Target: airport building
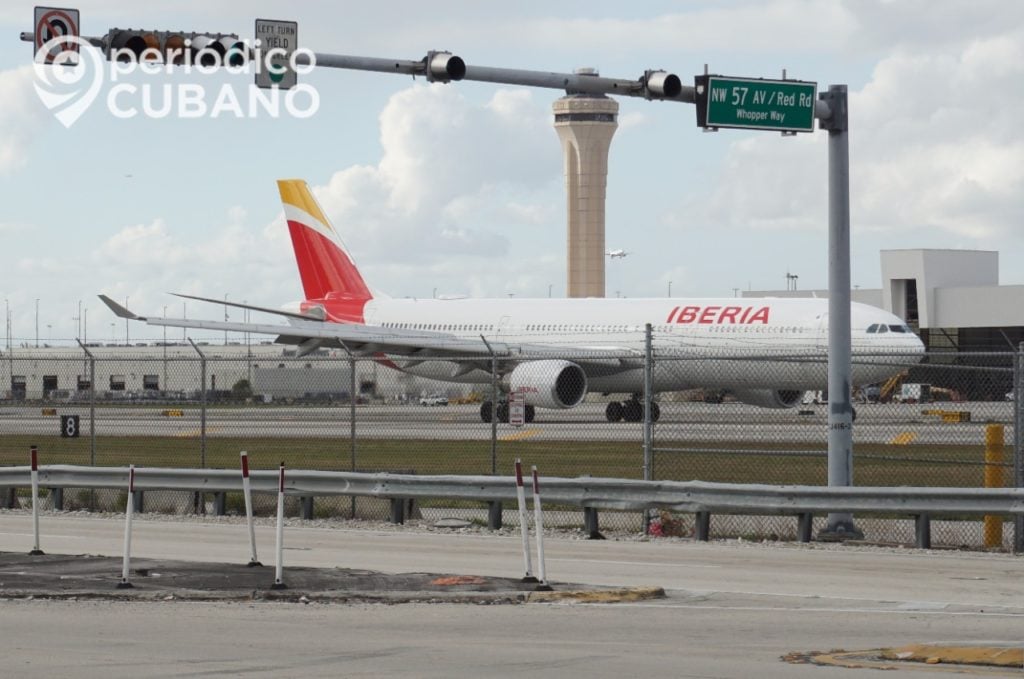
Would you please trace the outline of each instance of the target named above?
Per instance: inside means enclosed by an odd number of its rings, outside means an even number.
[[[266,402],[289,401],[321,402],[347,401],[354,387],[358,400],[413,400],[426,393],[437,390],[437,383],[377,366],[376,362],[368,359],[357,361],[353,386],[352,365],[342,350],[321,350],[302,357],[296,356],[294,348],[271,344],[200,344],[199,349],[205,358],[205,368],[195,348],[180,344],[141,343],[134,345],[88,345],[93,361],[81,350],[68,347],[23,347],[0,351],[0,370],[5,388],[0,391],[0,401],[70,401],[87,399],[94,378],[96,398],[104,401],[199,400],[204,376],[208,399],[236,399],[244,397]],[[451,397],[461,395],[462,385],[452,385]]]
[[[999,252],[987,251],[931,249],[881,250],[882,287],[873,289],[858,288],[852,291],[853,301],[880,307],[902,318],[917,332],[929,350],[966,352],[1015,350],[1024,339],[1024,285],[999,285]],[[828,297],[828,290],[744,291],[743,297]]]
[[[880,307],[904,319],[920,336],[931,356],[929,365],[911,371],[910,380],[952,383],[963,380],[951,374],[943,375],[936,368],[943,363],[961,365],[1009,365],[1004,358],[977,355],[982,352],[1003,353],[1016,351],[1024,339],[1024,285],[999,285],[999,253],[994,251],[936,249],[881,250],[881,287],[872,289],[857,288],[851,291],[853,301]],[[966,386],[967,395],[979,398],[1002,398],[1012,387],[1012,375],[1008,372],[1001,377]],[[791,290],[744,291],[743,297],[828,297],[828,290]]]
[[[571,94],[557,100],[553,105],[554,125],[562,144],[567,204],[567,297],[605,297],[605,205],[609,147],[617,126],[618,102],[604,95]],[[598,75],[595,69],[578,69],[579,74]]]

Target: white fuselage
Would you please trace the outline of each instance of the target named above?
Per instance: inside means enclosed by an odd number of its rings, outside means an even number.
[[[485,338],[491,343],[544,347],[543,358],[551,358],[551,349],[563,348],[566,361],[595,349],[621,348],[622,359],[634,359],[634,364],[623,363],[620,369],[587,370],[591,391],[636,393],[642,389],[642,362],[646,323],[652,325],[652,345],[657,361],[653,377],[656,392],[699,387],[729,389],[826,389],[827,383],[828,301],[820,299],[590,299],[373,299],[364,308],[365,325],[402,330],[421,330],[449,334],[456,338]],[[855,385],[878,382],[894,374],[893,359],[916,362],[923,353],[923,345],[898,317],[875,307],[853,303],[851,317]],[[467,371],[456,361],[406,362],[409,356],[389,356],[399,368],[420,376],[455,382],[488,383],[491,375],[483,370]],[[518,361],[542,357],[523,354]],[[879,326],[885,326],[886,333],[876,332]]]

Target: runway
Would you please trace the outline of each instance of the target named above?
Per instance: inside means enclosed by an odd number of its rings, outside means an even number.
[[[766,441],[825,445],[827,438],[826,405],[811,405],[789,410],[771,410],[740,404],[661,403],[661,418],[654,427],[655,441],[668,444],[690,441],[726,441],[746,444]],[[1012,440],[1012,403],[979,402],[927,406],[907,404],[860,404],[854,430],[854,443],[893,444],[938,444],[983,445],[987,423],[1004,423],[1007,440]],[[207,410],[206,435],[210,437],[313,438],[348,438],[351,434],[350,407],[293,407],[261,406],[248,408],[212,407]],[[410,405],[357,405],[355,436],[368,439],[400,439],[488,440],[491,436],[491,424],[480,421],[478,404],[429,407]],[[572,410],[538,410],[537,420],[520,427],[498,423],[498,440],[567,441],[642,441],[642,424],[605,421],[603,403],[588,403]],[[197,437],[202,427],[199,408],[104,406],[96,409],[96,432],[98,436]],[[88,430],[89,407],[71,406],[57,408],[57,415],[43,415],[41,408],[7,406],[0,409],[0,433],[53,436],[60,433],[59,415],[78,414],[85,434]],[[969,412],[970,422],[949,422],[925,411]]]

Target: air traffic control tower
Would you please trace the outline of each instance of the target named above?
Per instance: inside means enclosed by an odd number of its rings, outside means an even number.
[[[608,154],[611,140],[617,128],[618,102],[604,95],[571,94],[557,100],[553,106],[555,128],[562,143],[567,203],[567,297],[605,297],[605,209]],[[576,74],[597,75],[596,69],[577,69]]]

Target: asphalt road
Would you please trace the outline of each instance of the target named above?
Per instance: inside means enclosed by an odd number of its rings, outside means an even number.
[[[837,670],[781,661],[786,653],[843,648],[851,651],[917,642],[1019,640],[1024,621],[1024,561],[1008,555],[841,547],[659,541],[587,541],[552,535],[545,542],[550,579],[613,586],[663,586],[669,591],[666,600],[633,604],[526,604],[517,606],[284,604],[261,602],[228,604],[6,601],[0,607],[0,625],[5,637],[4,669],[22,676],[74,675],[107,677],[243,675],[247,676],[446,677],[512,676],[845,677],[879,677],[874,669]],[[441,572],[513,577],[521,573],[520,543],[516,534],[454,534],[382,527],[290,527],[285,535],[287,565],[360,568],[392,572]],[[139,520],[135,524],[134,552],[139,556],[221,562],[247,559],[244,527],[235,523]],[[93,517],[67,518],[43,516],[43,548],[49,553],[120,554],[123,522]],[[31,545],[29,516],[21,513],[0,513],[0,551],[22,551]],[[274,544],[270,525],[257,529],[261,551]],[[949,676],[936,667],[911,676]]]
[[[826,406],[818,404],[791,410],[769,410],[740,404],[669,403],[662,405],[662,417],[655,429],[655,442],[668,445],[689,440],[718,440],[745,443],[769,441],[799,444],[827,442]],[[983,444],[987,422],[1004,423],[1008,440],[1012,440],[1012,403],[977,403],[926,405],[903,404],[858,404],[858,419],[854,429],[855,443]],[[491,426],[480,421],[477,405],[437,407],[375,405],[356,408],[356,437],[372,439],[408,439],[487,440],[491,437]],[[350,437],[349,408],[263,406],[252,408],[210,408],[207,414],[207,435],[211,437]],[[538,410],[538,420],[519,428],[499,423],[499,439],[512,440],[563,441],[595,440],[610,441],[641,441],[642,424],[605,422],[603,404],[586,404],[567,411]],[[95,413],[98,436],[141,436],[198,437],[200,430],[199,408],[182,407],[182,416],[166,416],[164,407],[99,407]],[[18,407],[0,408],[0,432],[13,434],[58,435],[59,419],[42,415],[41,407]],[[924,410],[968,411],[972,417],[970,422],[943,422],[939,416],[922,414]],[[88,407],[58,407],[58,414],[79,414],[87,432]]]

